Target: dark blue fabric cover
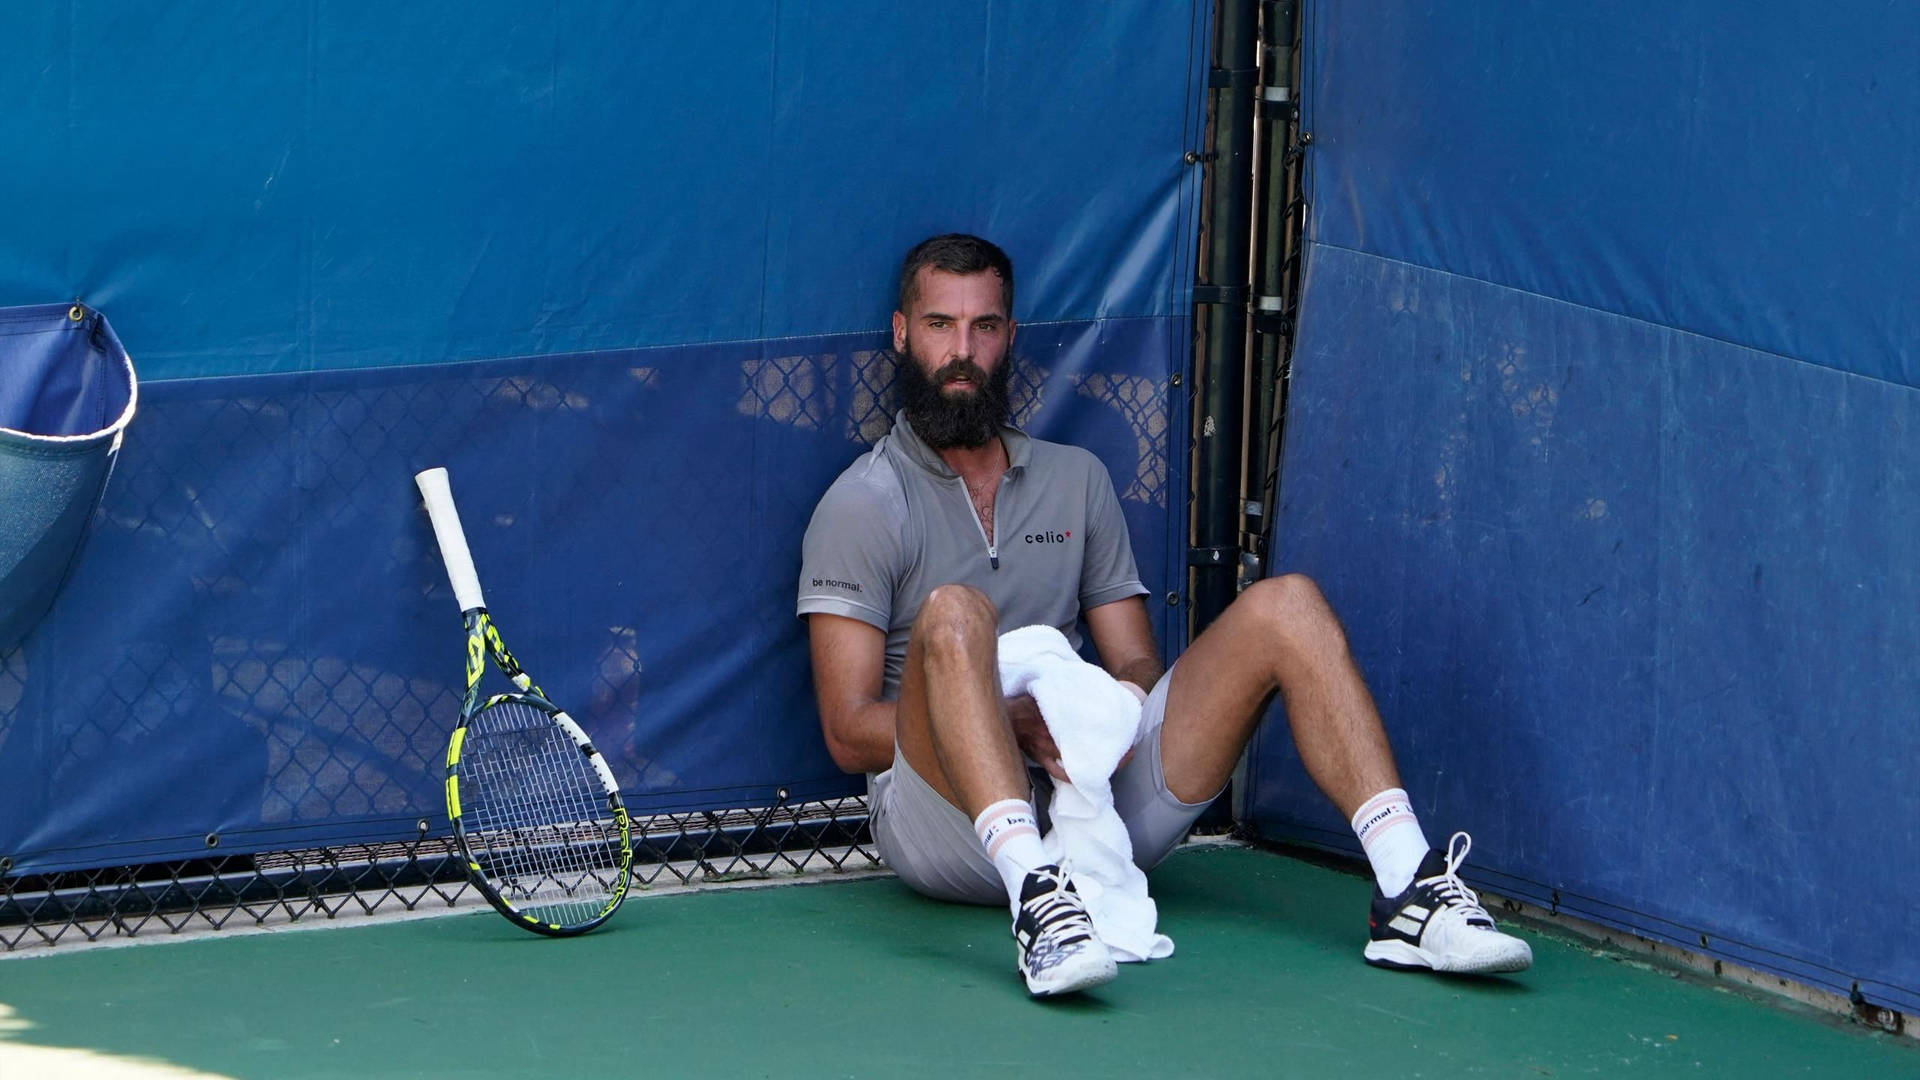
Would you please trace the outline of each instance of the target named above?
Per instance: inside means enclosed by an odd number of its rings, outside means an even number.
[[[538,13],[505,1],[389,8],[199,0],[152,8],[95,0],[0,9],[1,304],[77,295],[112,309],[121,333],[139,341],[145,397],[89,555],[34,638],[0,659],[0,852],[25,871],[202,855],[211,832],[224,853],[444,831],[439,780],[461,666],[459,624],[410,475],[423,465],[449,465],[491,606],[528,669],[592,730],[639,810],[716,809],[856,791],[822,748],[794,604],[799,538],[816,497],[887,422],[882,344],[899,257],[932,232],[974,230],[1004,244],[1018,265],[1022,414],[1038,434],[1091,445],[1116,477],[1145,577],[1159,599],[1183,580],[1187,397],[1169,379],[1187,363],[1199,172],[1182,158],[1199,140],[1208,3],[1097,4],[584,2]],[[1180,610],[1157,602],[1156,631],[1169,640]]]
[[[79,296],[110,311],[150,382],[180,377],[371,366],[866,331],[886,324],[891,276],[908,244],[956,228],[999,238],[1019,266],[1023,318],[1071,320],[1182,312],[1193,260],[1168,254],[1192,242],[1195,170],[1181,156],[1198,143],[1209,3],[1119,0],[1092,5],[929,0],[576,1],[538,11],[504,0],[376,6],[196,0],[149,6],[106,0],[0,5],[1,305]]]
[[[1911,302],[1920,273],[1920,123],[1919,6],[1873,0],[1764,0],[1735,8],[1705,0],[1597,0],[1570,7],[1420,0],[1377,10],[1309,0],[1303,109],[1314,139],[1311,166],[1315,240],[1464,275],[1903,385],[1920,385],[1920,306]]]
[[[1766,4],[1751,12],[1689,2],[1661,6],[1311,5],[1307,91],[1313,233],[1287,425],[1274,570],[1312,573],[1340,611],[1399,750],[1407,785],[1435,843],[1456,827],[1475,834],[1470,875],[1505,892],[1640,933],[1905,1010],[1920,1008],[1920,939],[1902,930],[1920,837],[1920,398],[1913,282],[1920,279],[1915,213],[1916,15],[1907,6]],[[1355,851],[1350,831],[1312,792],[1280,727],[1261,734],[1246,807],[1262,832]]]
[[[888,362],[879,333],[422,367],[150,384],[89,553],[40,631],[0,663],[0,848],[24,871],[192,856],[217,832],[224,852],[412,835],[421,817],[440,831],[444,743],[457,714],[463,651],[458,614],[411,476],[421,467],[448,465],[483,583],[506,640],[539,683],[580,719],[608,756],[635,812],[723,808],[860,791],[827,757],[813,709],[802,625],[794,615],[800,538],[818,495],[889,424]],[[1186,500],[1168,427],[1167,365],[1176,352],[1166,319],[1028,325],[1020,335],[1019,416],[1036,435],[1079,442],[1103,456],[1119,487],[1143,576],[1157,598],[1179,580],[1181,539],[1170,523]],[[1178,609],[1151,608],[1163,640]]]

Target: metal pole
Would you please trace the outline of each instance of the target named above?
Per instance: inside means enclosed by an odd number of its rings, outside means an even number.
[[[1280,429],[1285,405],[1284,386],[1293,335],[1295,269],[1298,261],[1294,208],[1298,198],[1298,149],[1293,139],[1297,120],[1294,41],[1298,28],[1299,0],[1265,0],[1262,33],[1265,53],[1259,103],[1262,157],[1255,198],[1262,222],[1255,250],[1257,269],[1251,319],[1257,351],[1252,380],[1254,403],[1249,421],[1248,482],[1245,531],[1252,543],[1241,559],[1241,588],[1263,576],[1266,540],[1271,536]]]
[[[1253,112],[1257,84],[1258,0],[1218,0],[1214,66],[1210,71],[1212,138],[1208,156],[1210,179],[1203,282],[1193,288],[1205,334],[1196,434],[1195,542],[1189,554],[1193,584],[1189,634],[1196,637],[1234,599],[1239,560],[1240,501],[1245,393],[1253,167]]]

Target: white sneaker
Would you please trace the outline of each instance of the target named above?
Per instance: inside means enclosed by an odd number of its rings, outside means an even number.
[[[1523,940],[1499,931],[1473,891],[1457,877],[1457,869],[1470,849],[1471,837],[1459,831],[1449,839],[1447,855],[1431,850],[1421,863],[1414,882],[1397,897],[1385,898],[1376,886],[1369,919],[1371,939],[1363,952],[1368,964],[1402,970],[1428,969],[1443,972],[1483,974],[1523,971],[1532,965],[1531,947]]]
[[[1060,865],[1047,865],[1030,872],[1023,882],[1021,900],[1012,933],[1019,947],[1018,968],[1030,995],[1037,998],[1076,992],[1106,983],[1114,978],[1118,970],[1108,948],[1098,937],[1077,891]]]

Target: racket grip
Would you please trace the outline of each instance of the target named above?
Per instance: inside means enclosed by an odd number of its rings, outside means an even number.
[[[451,492],[447,470],[442,466],[417,472],[415,479],[423,497],[456,599],[463,613],[486,606],[484,600],[470,552]]]

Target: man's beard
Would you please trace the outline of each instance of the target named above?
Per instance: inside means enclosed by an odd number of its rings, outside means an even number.
[[[1009,415],[1011,356],[1004,358],[990,377],[969,359],[957,357],[928,376],[913,353],[910,341],[898,364],[898,384],[905,414],[915,433],[928,445],[937,450],[982,447],[998,434]],[[954,396],[944,393],[940,387],[950,378],[966,375],[973,381],[973,393]]]

